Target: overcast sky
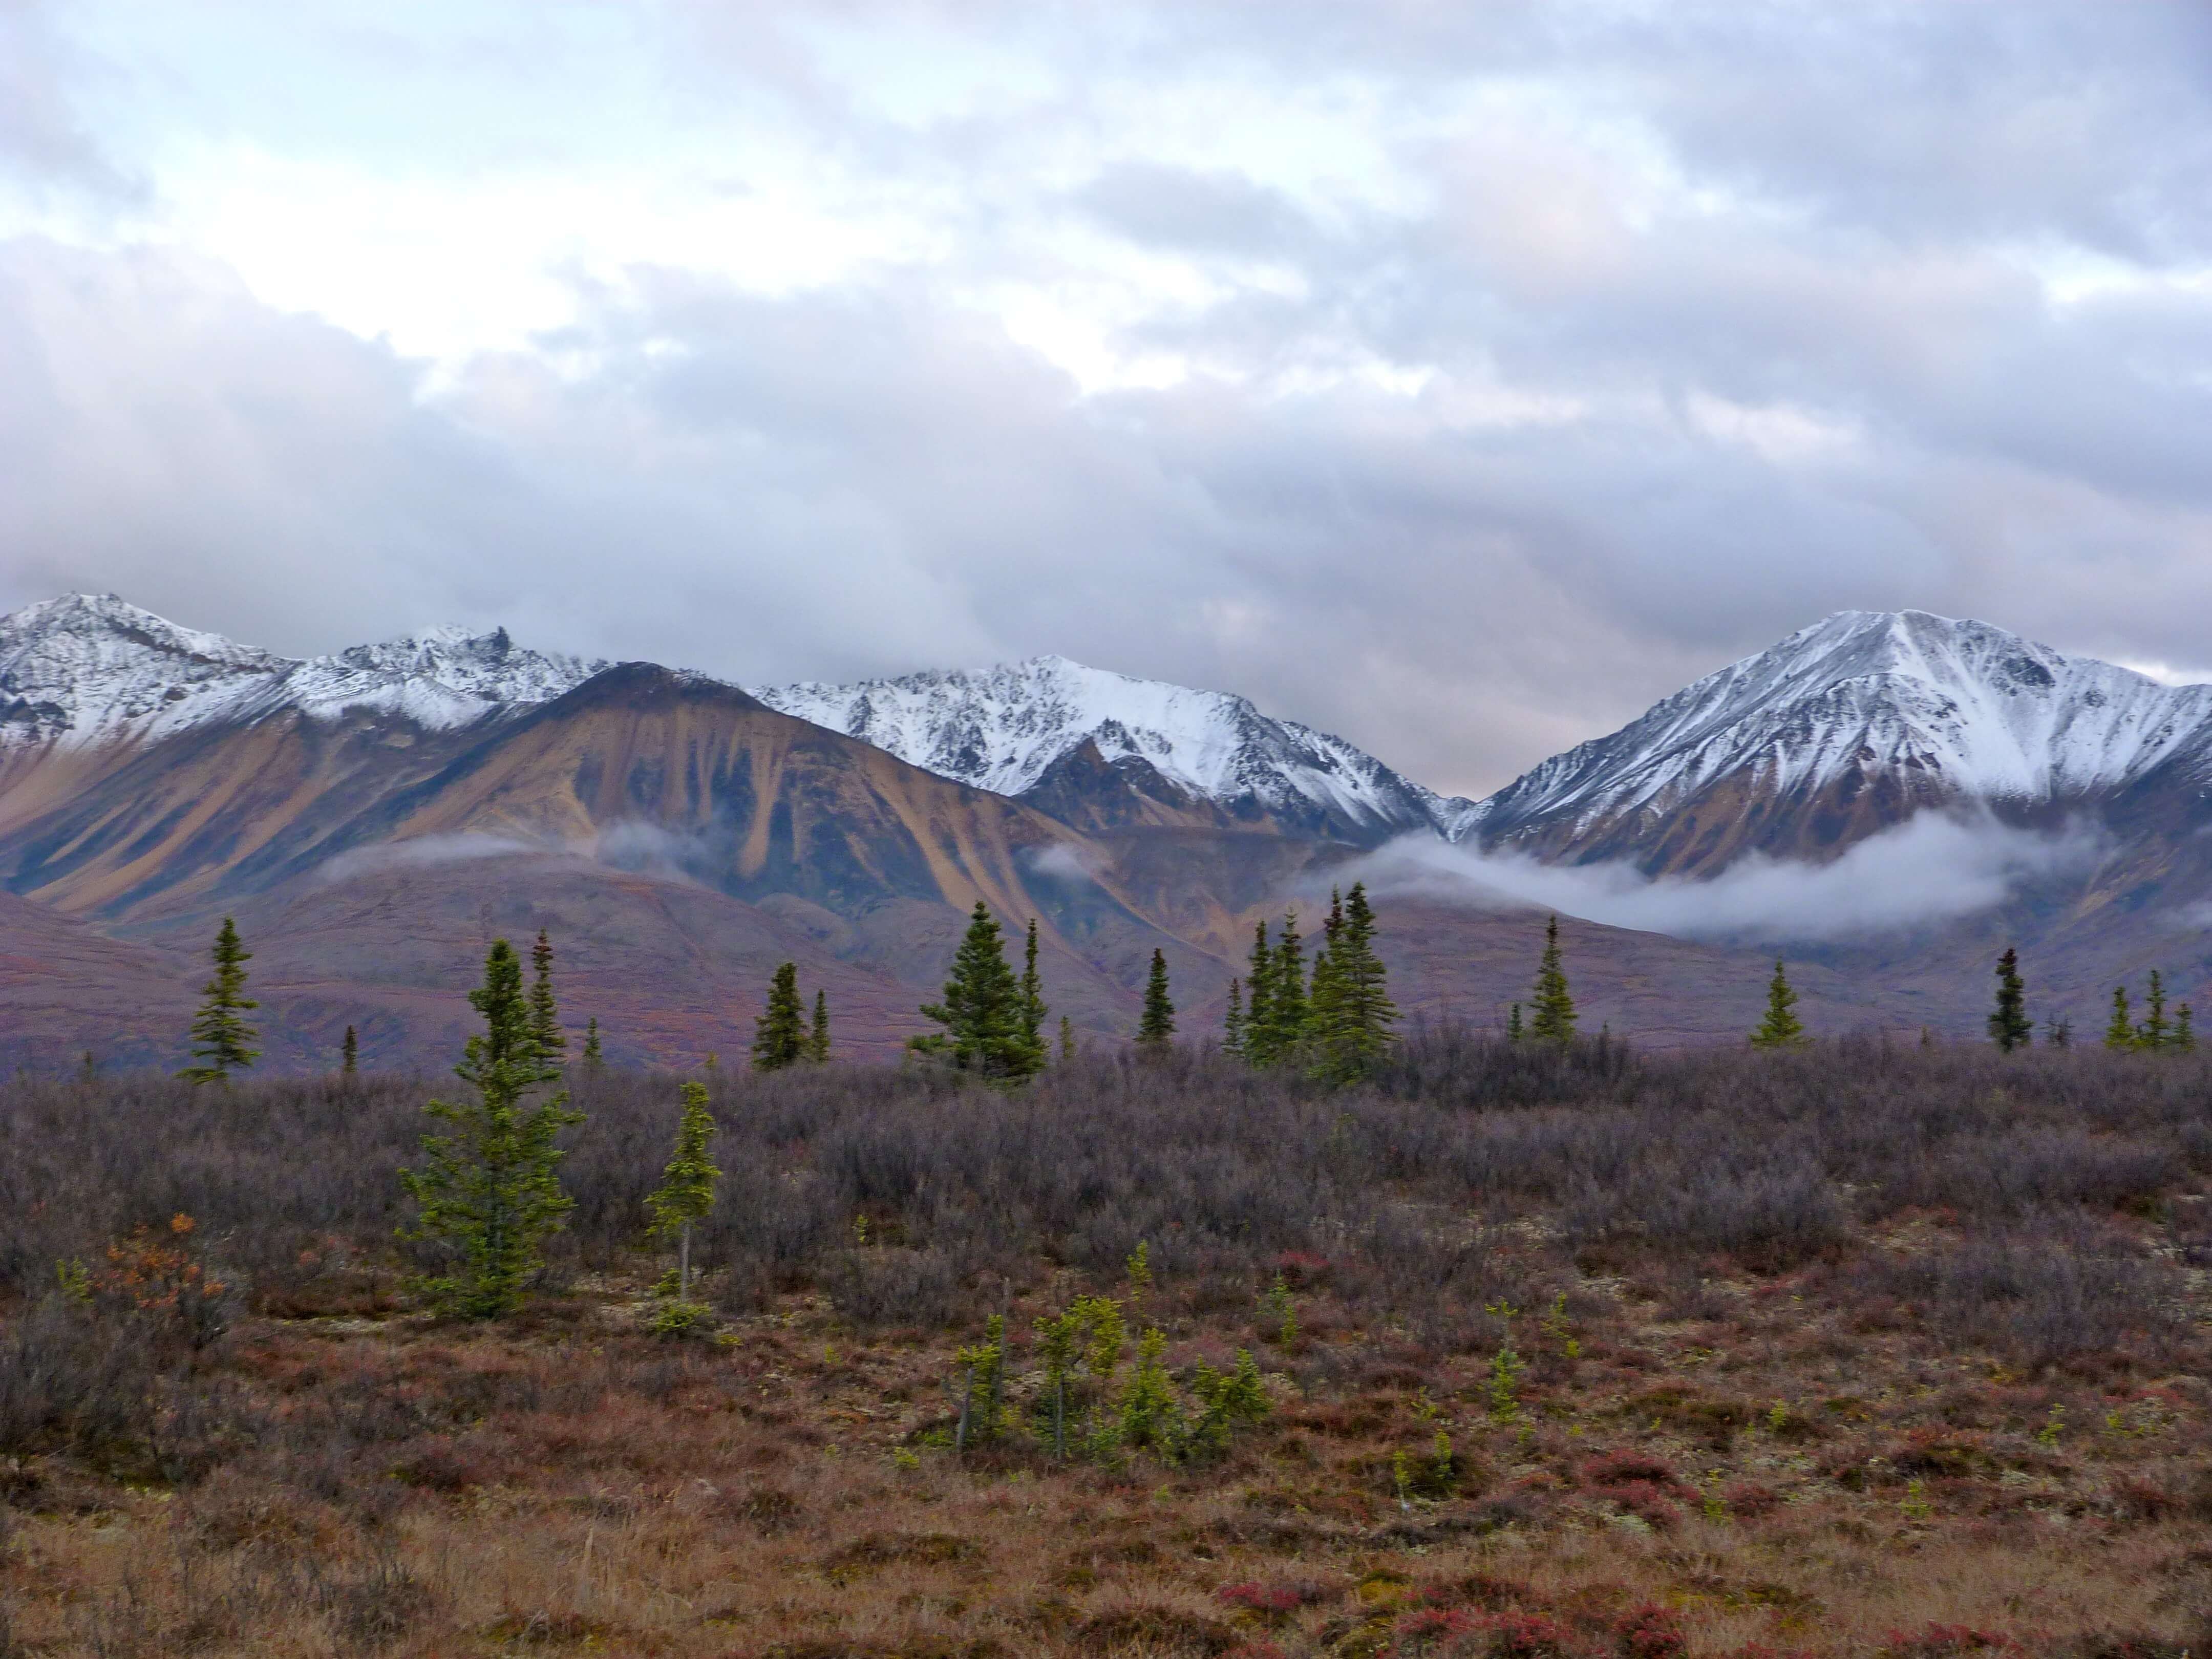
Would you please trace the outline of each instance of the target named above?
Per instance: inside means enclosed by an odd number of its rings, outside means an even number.
[[[2212,649],[2212,8],[2156,0],[1552,5],[1443,0],[560,3],[560,0],[0,0],[0,609],[71,588],[109,589],[179,621],[301,654],[441,621],[508,624],[526,642],[696,666],[749,683],[975,664],[1040,653],[1225,690],[1341,733],[1432,786],[1474,793],[1832,610],[1915,606],[1984,618],[2066,647],[2194,677]]]

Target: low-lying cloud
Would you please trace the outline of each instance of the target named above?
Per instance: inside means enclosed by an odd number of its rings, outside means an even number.
[[[543,854],[561,849],[512,837],[482,833],[465,832],[426,836],[351,849],[331,859],[319,868],[319,880],[330,884],[367,874],[393,869],[420,869],[499,857]]]
[[[1628,864],[1553,865],[1516,853],[1489,853],[1409,836],[1371,854],[1360,872],[1377,895],[1419,897],[1481,908],[1530,905],[1612,926],[1697,939],[1831,941],[1907,930],[1993,908],[2030,882],[2087,869],[2100,855],[2100,839],[2087,826],[2039,833],[1978,819],[1924,813],[1856,844],[1834,861],[1815,865],[1752,854],[1711,878],[1647,876]]]

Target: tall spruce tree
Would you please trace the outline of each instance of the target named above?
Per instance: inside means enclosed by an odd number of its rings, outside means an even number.
[[[204,1001],[191,1026],[196,1063],[179,1071],[178,1076],[196,1085],[226,1082],[231,1071],[250,1068],[261,1052],[253,1046],[258,1033],[243,1017],[259,1006],[243,994],[246,975],[244,965],[252,954],[244,949],[233,920],[226,916],[210,951],[216,971],[204,990]]]
[[[1023,1039],[1033,1055],[1032,1071],[1042,1070],[1048,1058],[1043,1030],[1048,1010],[1042,994],[1042,981],[1038,966],[1038,932],[1036,920],[1031,916],[1027,924],[1024,949],[1024,966],[1020,985]]]
[[[1273,1039],[1271,987],[1274,977],[1275,960],[1264,919],[1255,924],[1255,938],[1248,974],[1243,1055],[1248,1064],[1256,1066],[1269,1064],[1273,1057],[1270,1045]]]
[[[2125,985],[2116,986],[2113,996],[2113,1012],[2104,1036],[2104,1046],[2110,1050],[2126,1050],[2136,1047],[2136,1028],[2132,1022]]]
[[[769,1073],[787,1068],[807,1057],[808,1038],[805,1012],[797,985],[795,963],[786,962],[775,970],[762,1014],[757,1017],[755,1035],[750,1049],[752,1068]]]
[[[1548,920],[1544,951],[1531,996],[1532,1016],[1527,1029],[1529,1038],[1565,1046],[1572,1042],[1578,1019],[1563,963],[1556,914]]]
[[[1995,1006],[1986,1021],[1990,1039],[2003,1053],[2031,1044],[2033,1026],[2026,1012],[2023,981],[2019,972],[2016,949],[2008,946],[1999,959],[1996,970],[1998,984]]]
[[[921,1013],[944,1028],[940,1032],[909,1039],[910,1050],[945,1060],[955,1068],[997,1083],[1019,1082],[1042,1068],[1045,1058],[1041,1043],[1032,1042],[1027,1035],[1031,1010],[1030,1000],[1005,957],[1001,933],[986,902],[978,899],[939,1003],[923,1006]]]
[[[709,1156],[708,1145],[718,1128],[709,1111],[708,1091],[704,1084],[694,1081],[683,1085],[684,1101],[672,1157],[665,1170],[663,1182],[645,1200],[653,1220],[648,1232],[656,1237],[675,1236],[678,1241],[679,1258],[674,1288],[678,1304],[689,1304],[691,1278],[690,1244],[693,1227],[711,1214],[720,1170]]]
[[[548,1065],[559,1065],[565,1049],[565,1037],[561,1027],[552,982],[553,951],[545,930],[541,928],[532,948],[533,980],[530,994],[532,1031]]]
[[[400,1170],[400,1179],[418,1208],[417,1219],[402,1236],[431,1243],[447,1258],[448,1272],[428,1279],[423,1286],[441,1310],[469,1317],[497,1317],[518,1308],[540,1263],[543,1241],[562,1225],[573,1205],[557,1180],[559,1130],[584,1120],[581,1113],[567,1109],[565,1091],[531,1103],[531,1091],[558,1078],[536,1040],[520,957],[504,939],[495,941],[486,959],[484,981],[469,998],[485,1022],[485,1032],[471,1037],[456,1073],[477,1097],[456,1104],[432,1099],[424,1110],[449,1131],[422,1137],[423,1166]]]
[[[1269,985],[1266,1062],[1271,1064],[1294,1064],[1300,1059],[1307,1035],[1309,1004],[1304,944],[1293,911],[1285,915],[1274,951]]]
[[[1387,970],[1374,946],[1377,924],[1363,883],[1355,882],[1340,908],[1334,906],[1327,957],[1328,969],[1325,995],[1320,963],[1316,963],[1311,1012],[1316,1075],[1324,1082],[1344,1085],[1371,1076],[1393,1044],[1398,1012],[1387,991]]]
[[[1245,1018],[1240,980],[1233,976],[1228,992],[1224,1022],[1223,1052],[1228,1055],[1241,1058],[1243,1051],[1245,1034]]]
[[[1774,975],[1770,982],[1766,1013],[1760,1025],[1751,1033],[1749,1042],[1754,1048],[1779,1048],[1801,1046],[1808,1041],[1804,1027],[1793,1011],[1799,996],[1787,981],[1784,963],[1778,958]]]
[[[2161,972],[2154,969],[2149,972],[2146,1003],[2146,1018],[2136,1027],[2134,1047],[2155,1052],[2167,1046],[2171,1035],[2166,1011],[2166,997]]]
[[[358,1042],[355,1025],[349,1024],[344,1030],[342,1043],[341,1075],[349,1077],[358,1073]]]
[[[830,1017],[825,990],[818,988],[813,1006],[811,1028],[809,1035],[806,1058],[814,1064],[826,1063],[830,1056],[831,1045]]]
[[[1176,1030],[1175,1007],[1170,999],[1169,972],[1162,951],[1156,948],[1152,959],[1137,1036],[1138,1043],[1152,1048],[1164,1048],[1170,1041]]]

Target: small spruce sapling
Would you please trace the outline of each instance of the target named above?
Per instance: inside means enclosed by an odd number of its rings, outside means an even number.
[[[1998,984],[1995,1006],[1985,1022],[1991,1042],[2003,1053],[2027,1046],[2032,1042],[2033,1024],[2026,1012],[2023,981],[2018,970],[2017,949],[2008,946],[1998,960],[1996,970]]]
[[[533,980],[530,996],[532,1030],[544,1060],[549,1066],[559,1065],[565,1048],[565,1036],[561,1027],[552,982],[553,951],[546,930],[541,929],[532,947]]]
[[[595,1016],[587,1022],[586,1038],[581,1057],[586,1066],[595,1070],[604,1066],[604,1059],[599,1031]]]
[[[358,1071],[358,1043],[356,1027],[349,1023],[344,1029],[342,1042],[341,1076],[350,1077],[356,1075]]]
[[[1118,1438],[1123,1446],[1150,1448],[1164,1461],[1174,1462],[1185,1439],[1184,1425],[1164,1362],[1166,1337],[1158,1327],[1148,1328],[1139,1340],[1138,1356],[1118,1403]]]
[[[1059,1060],[1063,1065],[1071,1062],[1077,1057],[1077,1044],[1071,1017],[1062,1014],[1059,1024]]]
[[[830,1056],[831,1046],[830,1016],[825,990],[817,988],[812,1012],[812,1023],[808,1042],[806,1059],[815,1064],[827,1063]]]
[[[678,1260],[672,1284],[665,1279],[659,1287],[664,1303],[653,1321],[654,1329],[670,1335],[691,1330],[703,1322],[707,1312],[691,1299],[691,1237],[694,1226],[711,1214],[720,1170],[709,1156],[708,1146],[718,1128],[708,1109],[708,1092],[704,1084],[691,1081],[683,1085],[684,1101],[672,1156],[664,1172],[663,1182],[646,1200],[653,1218],[650,1231],[655,1237],[678,1238]]]
[[[1789,984],[1784,962],[1778,958],[1769,988],[1767,1010],[1762,1024],[1748,1037],[1752,1047],[1762,1048],[1785,1048],[1802,1046],[1808,1041],[1802,1024],[1793,1012],[1799,995]]]
[[[225,1083],[231,1071],[250,1068],[261,1052],[253,1046],[258,1032],[243,1018],[246,1012],[258,1008],[258,1002],[243,995],[246,975],[244,965],[252,954],[244,949],[233,919],[225,917],[210,951],[216,972],[203,991],[204,1000],[191,1026],[196,1063],[181,1070],[177,1076],[193,1084]]]
[[[2149,972],[2146,1004],[2146,1018],[2136,1028],[2135,1047],[2154,1052],[2168,1045],[2171,1035],[2166,1011],[2166,996],[2161,972],[2154,969]]]
[[[1532,995],[1533,1017],[1527,1030],[1528,1036],[1564,1048],[1572,1042],[1578,1018],[1564,969],[1557,915],[1551,916],[1547,925],[1546,943]]]
[[[2127,1050],[2136,1047],[2136,1029],[2131,1019],[2130,1004],[2125,985],[2116,986],[2113,996],[2113,1012],[2104,1036],[2104,1046],[2109,1050]]]
[[[796,964],[787,961],[775,970],[763,1012],[756,1020],[756,1030],[750,1052],[753,1069],[764,1073],[783,1070],[807,1057],[808,1035],[796,978]]]

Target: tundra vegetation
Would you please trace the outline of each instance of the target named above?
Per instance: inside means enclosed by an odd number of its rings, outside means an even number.
[[[1656,1057],[1547,1027],[1540,1042],[1414,1026],[1352,1085],[1178,1043],[1060,1056],[1017,1089],[991,1063],[653,1074],[546,1060],[520,957],[487,963],[486,1024],[461,1103],[426,1120],[431,1082],[365,1072],[299,1080],[235,1073],[223,1088],[119,1074],[0,1085],[0,1652],[49,1655],[621,1653],[802,1659],[1144,1655],[2177,1655],[2212,1636],[2212,1066],[2191,1052],[1836,1040]],[[532,1249],[478,1248],[470,1137],[505,1148]],[[1278,935],[1247,1040],[1289,982]],[[564,1156],[550,1164],[525,1124],[543,1110]],[[1029,1041],[1018,979],[1000,1040]]]

